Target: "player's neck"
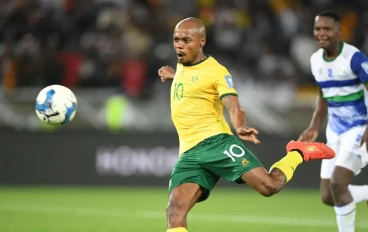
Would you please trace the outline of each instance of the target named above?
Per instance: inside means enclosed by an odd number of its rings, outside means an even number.
[[[198,64],[202,62],[208,58],[209,57],[202,53],[198,55],[193,61],[189,63],[183,64],[185,66],[192,66]]]
[[[331,60],[337,57],[341,52],[343,46],[343,42],[338,42],[336,45],[329,49],[324,49],[324,58],[328,59],[326,60]]]

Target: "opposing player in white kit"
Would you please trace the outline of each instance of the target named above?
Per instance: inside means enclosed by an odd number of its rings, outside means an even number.
[[[315,109],[310,125],[299,137],[298,141],[312,142],[317,138],[319,129],[327,115],[328,121],[326,130],[327,144],[336,151],[336,158],[322,161],[321,170],[321,192],[322,200],[325,204],[334,206],[339,232],[351,232],[355,230],[355,215],[356,203],[363,201],[368,201],[368,185],[358,186],[350,184],[353,177],[359,173],[368,164],[368,139],[367,126],[368,122],[367,111],[367,106],[365,102],[365,88],[368,88],[368,58],[355,47],[340,40],[340,16],[332,11],[324,11],[316,16],[314,27],[314,37],[320,49],[311,56],[310,60],[312,73],[320,90]]]

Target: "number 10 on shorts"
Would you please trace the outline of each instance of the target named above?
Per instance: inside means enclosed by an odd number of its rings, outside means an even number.
[[[233,162],[235,162],[235,158],[239,158],[243,156],[244,156],[245,152],[243,148],[235,144],[232,144],[229,148],[229,149],[224,151],[223,153],[229,157]]]

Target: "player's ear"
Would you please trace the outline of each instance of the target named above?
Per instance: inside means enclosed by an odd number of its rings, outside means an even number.
[[[205,46],[206,42],[206,38],[202,38],[200,42],[200,46],[201,48]]]
[[[341,24],[337,22],[336,24],[338,33],[339,35],[341,32]]]

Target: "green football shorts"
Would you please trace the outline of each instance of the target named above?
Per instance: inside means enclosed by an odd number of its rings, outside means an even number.
[[[245,182],[240,178],[243,174],[257,167],[263,167],[259,160],[247,149],[243,143],[237,136],[226,134],[218,134],[204,140],[192,148],[182,154],[179,158],[172,172],[169,187],[169,194],[175,188],[184,183],[195,183],[201,186],[203,193],[198,202],[204,201],[209,197],[210,193],[220,178],[223,178],[228,181],[235,182],[242,185]]]

